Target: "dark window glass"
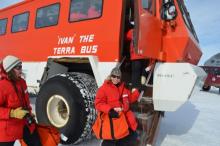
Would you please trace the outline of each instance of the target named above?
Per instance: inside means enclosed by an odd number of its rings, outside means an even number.
[[[215,60],[211,60],[211,63],[215,63]]]
[[[4,35],[6,33],[7,19],[0,19],[0,35]]]
[[[70,9],[69,20],[70,22],[77,21],[85,20],[90,19],[97,18],[101,17],[102,14],[103,0],[71,0]]]
[[[36,22],[35,24],[36,28],[46,27],[49,26],[53,26],[58,24],[59,13],[60,5],[58,4],[54,4],[52,5],[41,8],[40,7],[37,11]]]
[[[29,12],[27,12],[13,16],[12,28],[12,32],[17,32],[26,31],[28,26]]]
[[[153,14],[153,0],[142,0],[142,4],[143,8],[152,14]]]
[[[220,69],[219,67],[216,73],[216,75],[220,75]]]

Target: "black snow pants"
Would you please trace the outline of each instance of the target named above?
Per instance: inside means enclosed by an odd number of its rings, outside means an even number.
[[[15,141],[11,142],[0,142],[0,146],[14,146]]]
[[[29,146],[42,146],[41,141],[40,143],[40,139],[38,133],[36,129],[35,130],[33,133],[30,133],[29,129],[26,125],[24,128],[23,139],[25,143]]]
[[[124,138],[117,140],[103,140],[102,144],[100,145],[103,146],[135,146],[135,145],[137,142],[137,133],[135,132],[131,132],[129,135]]]

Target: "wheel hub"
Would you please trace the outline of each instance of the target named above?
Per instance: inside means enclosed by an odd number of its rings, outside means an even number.
[[[68,104],[64,97],[60,95],[54,95],[50,97],[47,103],[47,115],[50,122],[50,123],[56,127],[60,128],[65,126],[69,119],[70,111],[69,105]]]

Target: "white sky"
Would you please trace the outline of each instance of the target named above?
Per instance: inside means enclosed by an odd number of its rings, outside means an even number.
[[[202,64],[208,59],[212,56],[220,52],[220,38],[219,40],[220,32],[220,28],[219,30],[220,22],[220,13],[219,9],[220,1],[218,0],[185,0],[189,13],[190,11],[191,18],[198,36],[200,41],[200,45],[202,49],[203,53],[203,55],[200,61],[200,64]],[[10,4],[21,1],[23,0],[0,0],[0,8],[4,7]]]

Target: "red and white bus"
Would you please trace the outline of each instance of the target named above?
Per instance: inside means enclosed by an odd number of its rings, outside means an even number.
[[[137,116],[140,120],[149,119],[145,122],[149,125],[145,131],[150,136],[146,140],[146,144],[152,145],[155,139],[155,133],[161,117],[161,111],[175,111],[189,98],[196,84],[204,74],[201,69],[195,66],[198,62],[202,54],[198,43],[198,39],[194,30],[190,17],[183,0],[45,0],[27,0],[0,10],[0,59],[10,54],[19,57],[23,62],[23,68],[30,92],[37,92],[36,109],[37,119],[39,123],[50,124],[60,129],[62,136],[63,144],[77,143],[89,137],[91,133],[91,126],[95,119],[96,113],[93,103],[97,88],[101,85],[113,67],[120,64],[123,72],[123,80],[129,84],[131,76],[129,53],[130,42],[127,41],[125,36],[128,30],[134,29],[133,41],[135,49],[135,53],[155,62],[155,68],[152,69],[153,85],[149,85],[148,100],[145,104],[139,103],[137,107],[145,107],[144,113],[137,113]],[[148,118],[149,114],[152,118]]]

